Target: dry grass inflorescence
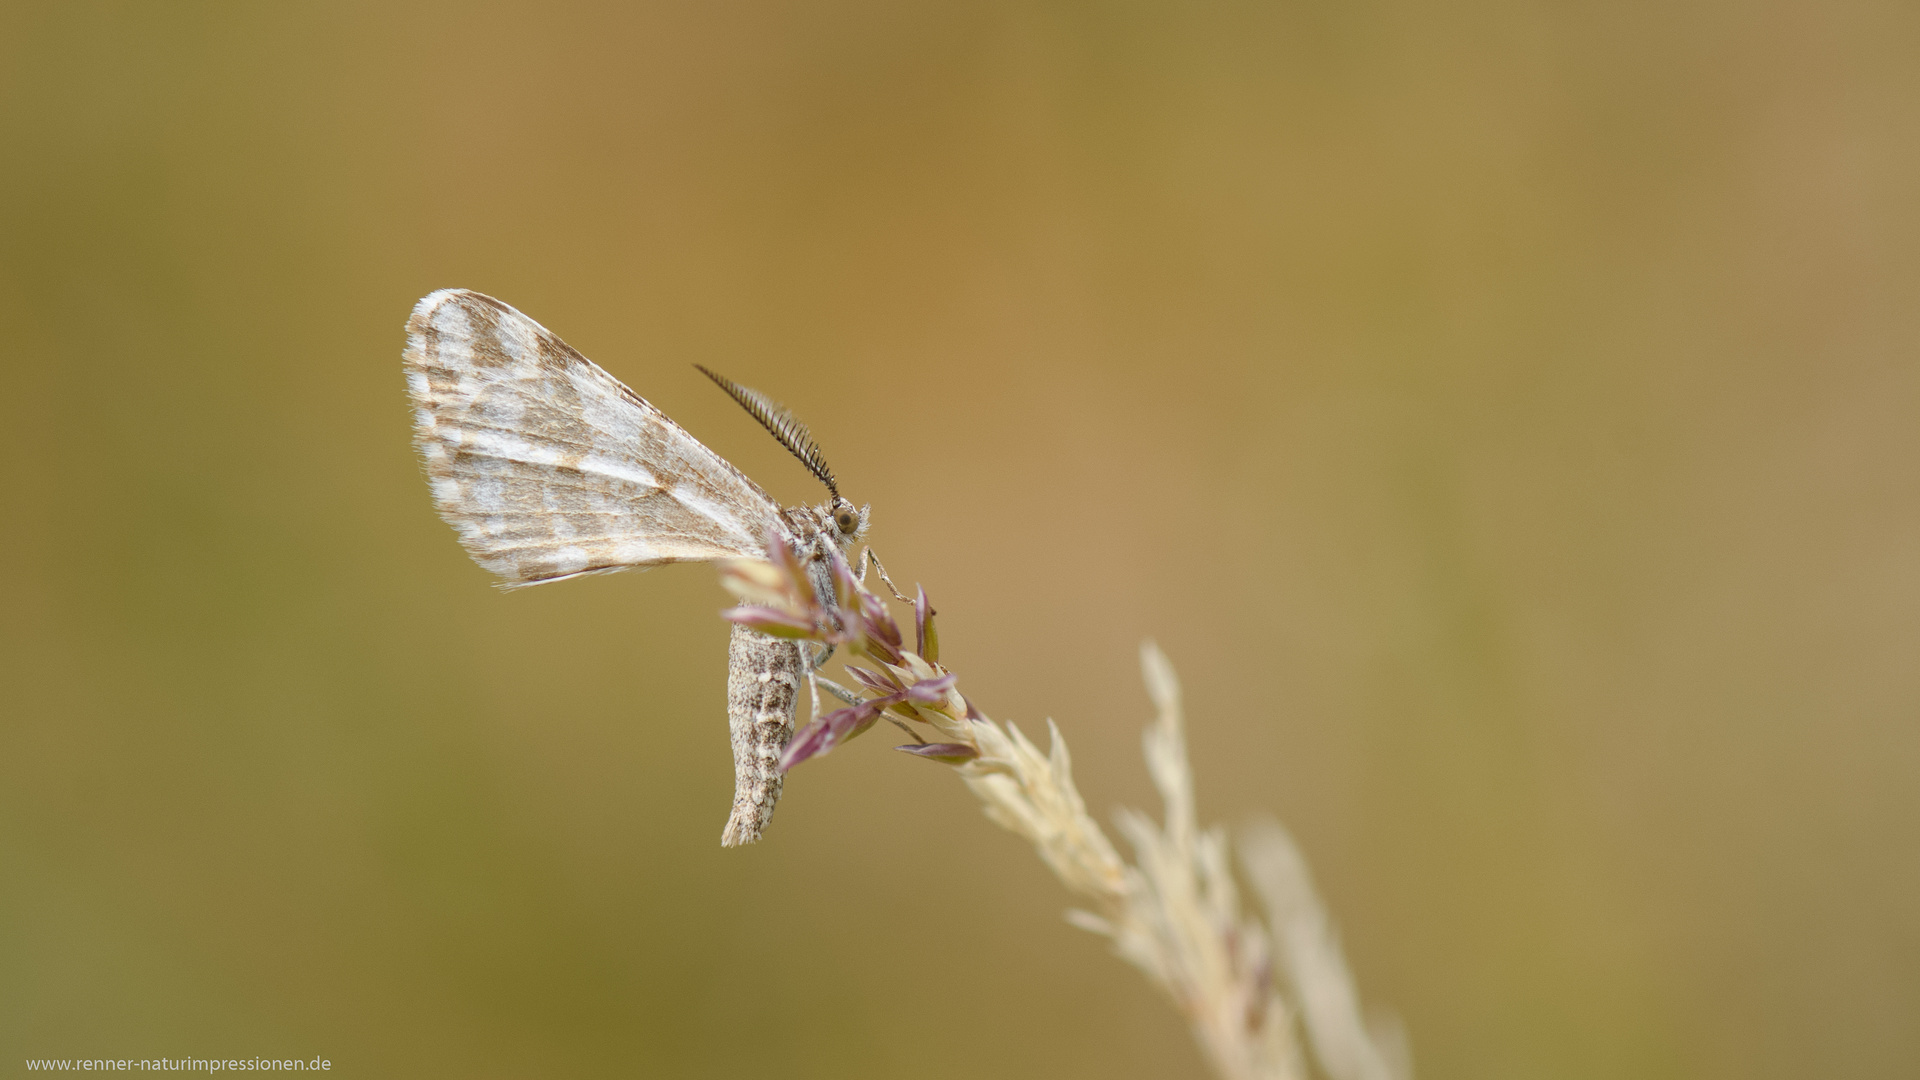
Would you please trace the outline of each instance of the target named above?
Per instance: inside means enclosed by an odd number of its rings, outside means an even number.
[[[898,749],[951,767],[981,801],[990,819],[1026,839],[1084,906],[1067,914],[1075,925],[1110,938],[1119,954],[1146,974],[1184,1016],[1212,1067],[1225,1080],[1303,1080],[1316,1072],[1332,1080],[1406,1080],[1410,1075],[1403,1041],[1391,1020],[1363,1020],[1354,984],[1298,849],[1276,821],[1258,820],[1241,831],[1231,850],[1224,829],[1198,827],[1180,693],[1172,665],[1151,642],[1142,646],[1142,672],[1158,715],[1144,734],[1146,764],[1165,805],[1161,821],[1123,810],[1117,823],[1133,852],[1129,862],[1088,812],[1074,784],[1066,741],[1049,720],[1049,749],[1043,751],[1013,724],[993,722],[957,690],[957,675],[941,665],[933,610],[922,589],[909,601],[880,573],[892,595],[912,609],[913,640],[910,648],[888,604],[835,556],[832,595],[819,595],[797,553],[776,536],[769,539],[768,559],[722,563],[722,583],[742,602],[725,617],[764,632],[841,650],[856,690],[817,680],[848,704],[825,714],[817,716],[790,741],[781,762],[785,769],[826,753],[886,718],[914,739]],[[1233,858],[1261,903],[1257,914],[1241,901]]]

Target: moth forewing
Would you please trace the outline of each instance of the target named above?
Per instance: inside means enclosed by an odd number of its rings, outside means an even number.
[[[475,560],[511,585],[535,584],[583,574],[679,562],[759,555],[766,526],[780,511],[766,492],[635,393],[537,323],[500,301],[467,290],[442,290],[420,300],[407,324],[406,372],[415,410],[415,440],[425,464],[436,507]]]
[[[827,485],[832,499],[821,506],[781,508],[765,491],[630,389],[531,319],[501,301],[470,290],[441,290],[421,299],[408,319],[404,365],[414,409],[415,435],[436,507],[474,560],[513,587],[673,562],[764,557],[769,526],[795,544],[817,586],[831,589],[831,552],[846,552],[866,530],[868,512],[843,499],[806,427],[770,398],[707,372]],[[799,684],[810,668],[801,645],[735,626],[729,648],[728,711],[736,774],[734,805],[721,841],[729,847],[758,840],[781,793],[779,759],[792,733]]]

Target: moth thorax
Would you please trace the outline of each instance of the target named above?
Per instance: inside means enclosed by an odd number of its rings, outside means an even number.
[[[803,559],[824,558],[832,545],[827,531],[812,513],[810,508],[799,507],[786,509],[781,516],[796,549]]]
[[[814,506],[789,507],[781,513],[784,521],[804,557],[825,560],[835,548],[844,556],[849,556],[854,546],[866,533],[869,511],[864,507],[856,507],[846,499],[837,497],[832,501]]]
[[[805,566],[806,574],[818,597],[833,597],[836,591],[832,563],[836,552],[844,559],[851,558],[851,549],[864,532],[866,517],[865,509],[856,509],[843,498],[825,504],[785,508],[782,512],[783,521]],[[852,523],[852,530],[841,528],[844,523]]]

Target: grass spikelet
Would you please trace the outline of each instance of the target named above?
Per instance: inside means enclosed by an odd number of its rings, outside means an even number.
[[[842,647],[871,666],[855,669],[859,692],[832,687],[853,704],[814,719],[790,744],[782,764],[789,769],[865,731],[884,712],[916,740],[897,749],[950,767],[979,799],[988,818],[1026,841],[1083,906],[1066,912],[1069,923],[1110,939],[1117,954],[1143,972],[1185,1018],[1207,1060],[1221,1080],[1308,1080],[1308,1054],[1326,1080],[1411,1080],[1403,1041],[1391,1021],[1363,1021],[1353,981],[1298,849],[1277,822],[1256,820],[1230,846],[1225,829],[1198,827],[1179,681],[1169,660],[1151,641],[1141,646],[1141,671],[1156,717],[1142,734],[1146,767],[1163,804],[1160,819],[1123,809],[1115,821],[1133,854],[1129,862],[1089,813],[1074,783],[1068,743],[1051,719],[1044,753],[1016,724],[994,722],[959,692],[957,675],[937,663],[932,609],[923,589],[913,599],[916,652],[910,650],[886,603],[837,564],[835,579],[852,586],[825,600],[786,570],[775,553],[768,564],[723,569],[722,579],[746,605],[727,613],[730,619]],[[1264,910],[1253,912],[1241,902],[1239,877],[1251,884]]]

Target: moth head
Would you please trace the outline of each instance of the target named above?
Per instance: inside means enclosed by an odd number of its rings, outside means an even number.
[[[852,502],[836,495],[832,500],[821,507],[822,516],[840,547],[847,548],[864,536],[869,524],[869,506],[856,507]]]

